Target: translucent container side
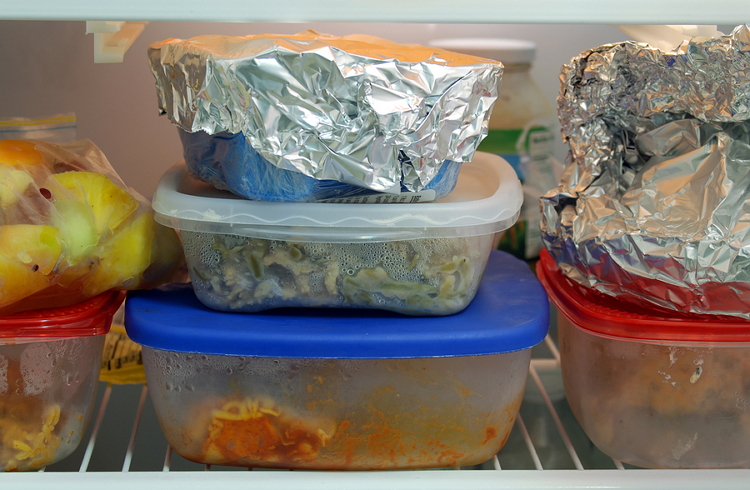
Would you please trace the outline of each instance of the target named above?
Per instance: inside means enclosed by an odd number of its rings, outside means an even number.
[[[480,356],[419,359],[279,359],[177,353],[143,347],[144,363],[154,406],[162,428],[171,447],[184,458],[201,463],[241,466],[322,470],[358,470],[448,467],[478,464],[491,458],[506,442],[522,400],[530,358],[530,349],[510,353]]]
[[[387,241],[391,240],[493,234],[508,228],[517,220],[523,198],[520,183],[509,165],[497,156],[480,153],[473,161],[463,164],[455,190],[436,202],[376,204],[319,203],[270,202],[241,199],[190,178],[183,164],[177,165],[165,173],[158,186],[153,201],[155,217],[161,224],[186,231],[232,234],[271,239],[293,239],[305,241],[335,242],[352,241]]]
[[[199,300],[210,308],[223,311],[252,312],[281,307],[326,307],[382,309],[410,315],[449,315],[463,310],[475,296],[492,248],[493,235],[456,238],[442,238],[363,243],[328,243],[269,240],[232,235],[183,232],[182,237],[186,260],[194,290]]]
[[[79,444],[88,424],[93,409],[105,335],[58,340],[0,345],[0,435],[0,465],[4,471],[26,471],[39,469],[61,460],[71,454]]]
[[[597,447],[610,456],[625,463],[648,468],[733,468],[750,466],[750,388],[747,382],[750,377],[750,348],[747,344],[729,345],[640,342],[597,335],[581,328],[561,313],[558,317],[559,339],[564,389],[574,415],[588,436]]]

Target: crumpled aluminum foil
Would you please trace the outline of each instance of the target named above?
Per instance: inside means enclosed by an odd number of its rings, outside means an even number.
[[[444,161],[468,162],[486,133],[489,115],[496,98],[503,67],[499,62],[422,46],[398,44],[371,36],[356,35],[339,37],[308,31],[296,35],[284,36],[261,35],[241,37],[201,36],[187,40],[172,39],[150,45],[149,62],[155,77],[160,110],[177,126],[186,131],[243,133],[252,147],[278,168],[297,171],[317,179],[331,179],[383,192],[400,193],[402,183],[408,191],[420,191],[437,173]]]
[[[541,197],[543,240],[564,274],[583,285],[628,301],[651,304],[682,312],[750,317],[750,28],[740,25],[729,35],[707,40],[686,42],[668,53],[641,43],[627,42],[603,46],[581,53],[562,68],[558,103],[561,131],[570,148],[560,186]]]

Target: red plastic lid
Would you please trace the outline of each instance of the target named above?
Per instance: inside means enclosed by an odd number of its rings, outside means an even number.
[[[592,333],[614,337],[644,341],[688,342],[710,343],[723,342],[750,342],[750,321],[724,316],[692,314],[668,310],[642,303],[634,298],[632,303],[585,287],[564,276],[547,250],[542,250],[537,267],[537,274],[551,300],[562,314],[579,327]]]
[[[109,331],[113,315],[123,302],[126,293],[122,291],[110,291],[75,305],[64,307],[32,310],[13,314],[0,317],[0,342],[4,339],[37,338],[44,338],[48,339],[93,336],[105,334]]]

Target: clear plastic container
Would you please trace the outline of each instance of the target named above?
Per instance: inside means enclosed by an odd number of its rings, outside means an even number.
[[[564,389],[574,415],[593,443],[606,454],[625,463],[647,468],[719,468],[750,467],[750,338],[750,322],[707,315],[688,315],[625,302],[577,285],[560,273],[552,257],[544,249],[536,271],[558,311],[558,331]]]
[[[180,230],[189,271],[196,295],[206,306],[223,311],[254,312],[281,307],[334,307],[384,309],[412,315],[445,315],[455,313],[466,307],[475,295],[491,249],[494,234],[506,229],[516,221],[522,201],[521,186],[511,167],[497,156],[478,153],[473,161],[463,165],[455,190],[443,199],[430,203],[359,204],[270,202],[243,200],[191,178],[183,165],[174,166],[161,179],[153,199],[156,221]]]
[[[464,311],[450,317],[416,318],[389,312],[337,309],[286,309],[243,316],[204,308],[188,288],[132,293],[126,305],[125,323],[130,338],[143,345],[143,359],[151,397],[162,428],[171,447],[184,458],[203,464],[323,470],[368,470],[466,466],[486,462],[503,447],[512,428],[524,393],[532,347],[543,339],[548,329],[548,303],[543,289],[526,264],[507,254],[494,251],[476,298]]]
[[[21,471],[36,470],[63,459],[76,449],[85,431],[93,408],[98,381],[104,340],[114,314],[124,299],[125,292],[103,294],[83,303],[69,307],[31,311],[0,317],[0,436],[0,464],[4,471]]]
[[[523,183],[525,200],[519,220],[500,237],[499,248],[524,259],[536,259],[543,245],[539,228],[539,196],[557,185],[560,167],[554,156],[557,123],[555,110],[531,76],[532,64],[536,56],[536,45],[532,42],[523,40],[495,38],[453,38],[433,40],[430,44],[436,47],[500,61],[504,69],[497,100],[492,110],[486,138],[480,143],[478,150],[499,155],[511,164]]]

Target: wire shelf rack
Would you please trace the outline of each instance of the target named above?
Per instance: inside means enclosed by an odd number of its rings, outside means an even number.
[[[106,486],[107,490],[132,489],[138,486],[163,489],[220,488],[242,488],[268,486],[274,488],[382,489],[385,484],[393,490],[421,488],[440,489],[470,488],[475,489],[589,489],[596,488],[641,490],[672,488],[683,490],[710,488],[750,489],[750,470],[644,470],[626,465],[605,455],[592,444],[573,417],[562,390],[559,352],[551,335],[533,350],[526,393],[516,423],[504,448],[488,462],[473,467],[432,470],[359,472],[298,471],[267,470],[201,465],[185,460],[171,450],[162,434],[145,385],[123,385],[101,384],[94,416],[83,443],[71,456],[38,472],[0,474],[0,488],[19,488],[23,485],[81,490]]]

